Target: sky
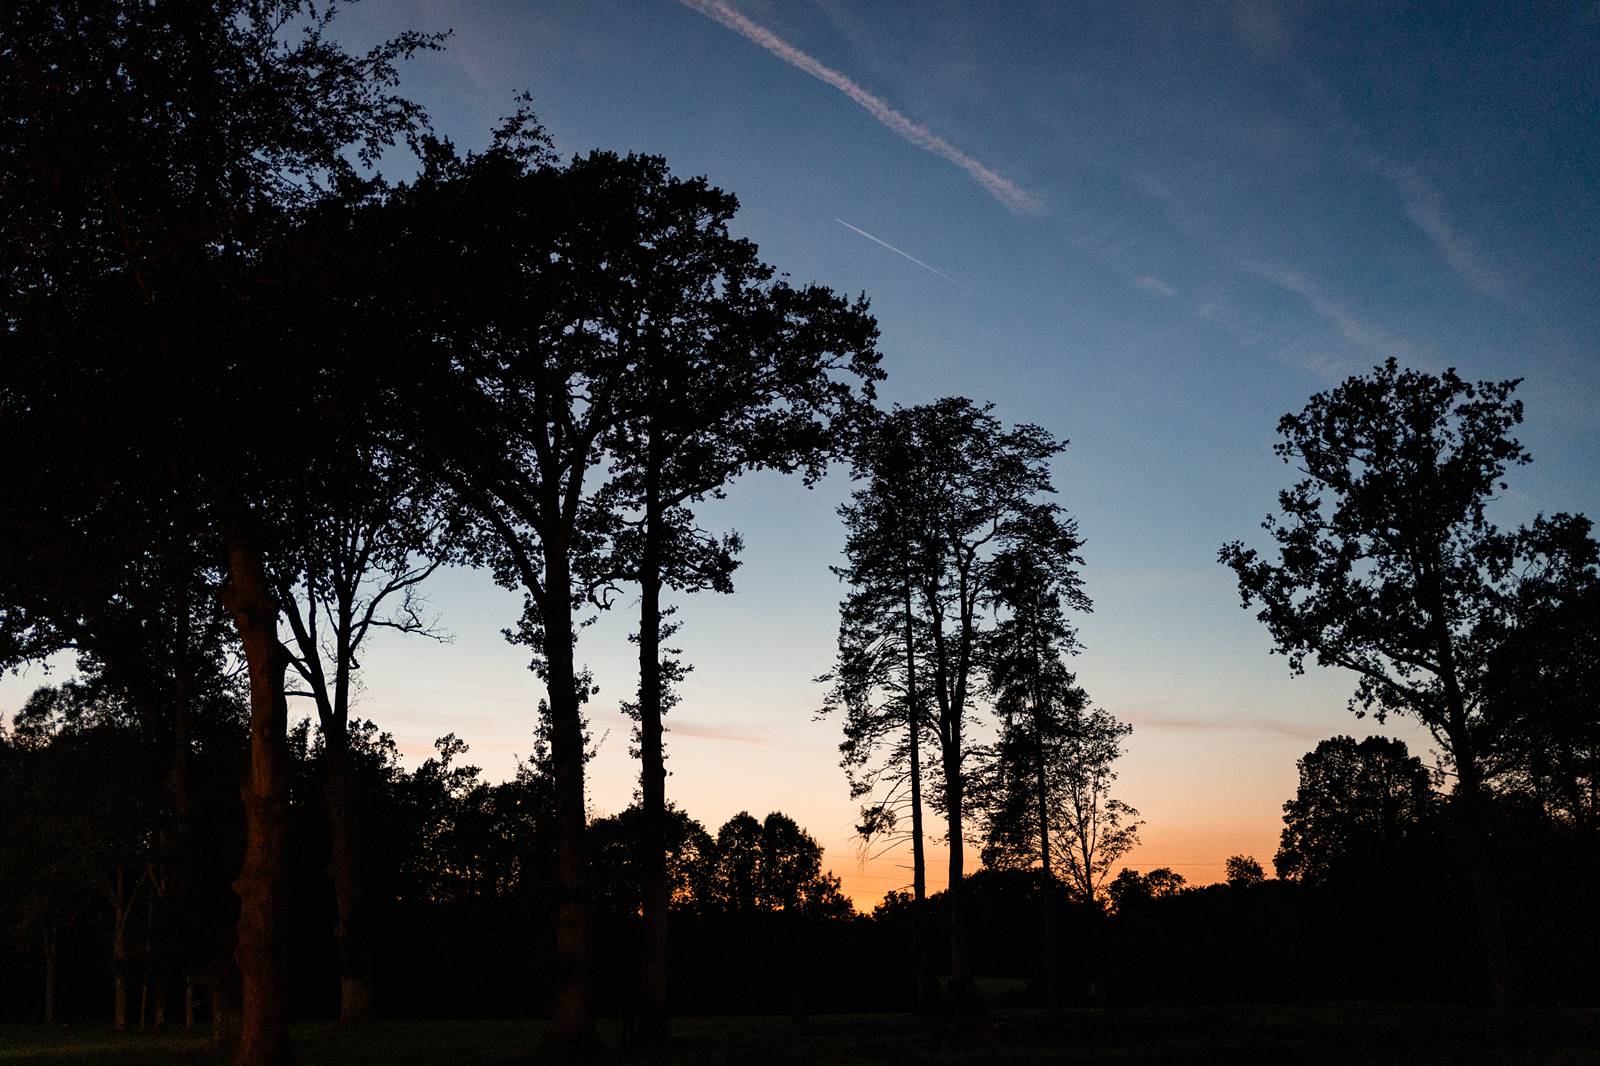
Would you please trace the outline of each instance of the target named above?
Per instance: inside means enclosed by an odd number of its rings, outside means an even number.
[[[339,16],[338,36],[363,48],[404,29],[453,31],[445,49],[406,64],[401,86],[461,148],[478,147],[524,89],[564,156],[596,148],[663,155],[678,175],[703,175],[740,198],[734,229],[793,278],[869,296],[882,331],[885,402],[916,403],[955,393],[994,403],[1002,420],[1035,423],[1072,442],[1054,466],[1055,487],[1087,540],[1079,678],[1094,700],[1134,726],[1115,790],[1146,822],[1131,867],[1171,866],[1195,883],[1215,880],[1235,852],[1270,862],[1300,755],[1333,733],[1385,733],[1428,751],[1427,736],[1405,721],[1357,721],[1345,707],[1353,679],[1328,670],[1293,679],[1215,556],[1233,538],[1264,547],[1259,523],[1293,473],[1271,453],[1276,420],[1319,391],[1392,355],[1406,365],[1479,379],[1521,378],[1531,465],[1516,472],[1494,515],[1510,525],[1543,511],[1600,511],[1600,6],[1268,3],[883,3],[840,0],[591,0],[547,3],[368,0]],[[687,597],[677,642],[694,668],[669,719],[669,797],[712,830],[738,810],[787,812],[811,831],[860,907],[911,880],[903,852],[863,861],[852,832],[855,812],[838,759],[839,723],[815,718],[835,646],[842,530],[835,509],[852,488],[842,471],[809,490],[792,478],[751,475],[701,515],[708,529],[738,529],[747,544],[734,595]],[[528,752],[539,689],[522,650],[501,639],[521,603],[478,572],[438,574],[427,593],[449,644],[386,635],[363,660],[362,713],[393,734],[409,764],[429,755],[433,737],[456,732],[489,779],[505,778]],[[578,653],[598,677],[589,800],[596,815],[628,805],[637,779],[618,705],[636,684],[628,600],[583,633]],[[0,708],[11,712],[46,675],[0,681]],[[929,887],[943,888],[943,851],[932,848]]]

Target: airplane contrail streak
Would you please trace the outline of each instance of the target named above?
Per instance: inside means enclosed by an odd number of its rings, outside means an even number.
[[[1044,210],[1040,197],[1025,190],[899,111],[843,74],[793,46],[769,30],[753,22],[723,0],[679,0],[683,5],[731,29],[800,70],[838,89],[866,110],[879,122],[909,142],[960,167],[1001,203],[1017,213],[1034,213]]]
[[[835,221],[857,234],[910,261],[927,271],[976,296],[986,299],[983,294],[912,255],[865,231],[849,223],[841,218],[835,217]]]

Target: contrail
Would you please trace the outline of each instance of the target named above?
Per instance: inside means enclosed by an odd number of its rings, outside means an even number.
[[[909,260],[923,269],[936,275],[966,291],[985,300],[983,294],[904,251],[836,216],[835,221],[857,234]]]
[[[846,76],[794,47],[767,29],[753,22],[721,0],[679,0],[683,5],[731,29],[800,70],[840,90],[870,113],[875,119],[906,140],[960,167],[1005,206],[1018,213],[1034,213],[1044,209],[1041,200],[954,146],[924,126],[915,122]]]

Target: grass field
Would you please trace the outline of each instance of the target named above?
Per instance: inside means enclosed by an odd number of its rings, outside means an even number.
[[[1600,1011],[1527,1011],[1498,1014],[1465,1008],[1339,1005],[1311,1007],[1180,1008],[1091,1011],[997,1011],[955,1022],[891,1015],[825,1015],[801,1021],[771,1017],[679,1019],[669,1045],[649,1051],[622,1047],[619,1025],[601,1026],[608,1048],[589,1056],[558,1055],[543,1049],[544,1026],[537,1021],[392,1021],[354,1032],[315,1023],[295,1027],[295,1054],[301,1066],[601,1062],[683,1064],[928,1064],[1025,1063],[1142,1064],[1166,1063],[1231,1064],[1435,1063],[1441,1064],[1600,1063]],[[0,1062],[203,1065],[223,1061],[194,1036],[121,1034],[89,1027],[58,1029],[0,1028]]]

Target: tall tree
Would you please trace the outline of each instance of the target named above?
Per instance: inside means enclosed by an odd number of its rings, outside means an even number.
[[[985,774],[991,787],[974,795],[990,840],[1006,840],[1016,852],[1038,861],[1040,870],[1046,1002],[1054,1006],[1056,993],[1054,916],[1055,884],[1051,833],[1057,807],[1051,780],[1065,770],[1066,749],[1087,700],[1066,664],[1079,647],[1076,633],[1065,617],[1067,607],[1086,611],[1091,604],[1081,589],[1079,539],[1073,522],[1048,511],[1032,512],[1014,523],[1009,544],[993,559],[988,599],[999,617],[982,645],[988,693],[1002,726]]]
[[[1098,904],[1112,867],[1138,844],[1139,811],[1110,793],[1117,776],[1112,766],[1123,753],[1123,744],[1132,728],[1103,709],[1084,706],[1067,734],[1065,749],[1052,777],[1063,845],[1057,850],[1059,875],[1081,902]]]
[[[79,518],[81,561],[124,560],[137,553],[122,533],[172,506],[203,508],[227,582],[222,597],[244,650],[251,685],[252,763],[247,790],[248,846],[237,888],[241,903],[237,955],[243,993],[238,1062],[271,1064],[289,1058],[284,1010],[285,650],[277,638],[278,607],[266,573],[275,538],[268,503],[293,488],[298,447],[313,447],[323,415],[312,374],[293,372],[317,351],[286,346],[256,254],[285,230],[291,216],[417,127],[419,109],[393,93],[397,61],[434,40],[409,33],[356,57],[329,41],[326,30],[340,5],[296,0],[234,1],[176,10],[129,1],[90,5],[29,0],[0,24],[0,196],[8,205],[0,230],[0,313],[8,339],[3,440],[11,447],[16,423],[42,430],[33,455],[6,457],[7,469],[25,469],[67,489],[44,497]]]
[[[863,547],[872,546],[871,580],[881,588],[891,588],[897,569],[903,582],[909,564],[914,620],[903,629],[910,643],[924,636],[932,715],[928,727],[939,756],[939,786],[934,797],[945,814],[948,841],[952,986],[960,1003],[971,994],[971,969],[964,902],[964,825],[971,744],[967,731],[976,687],[972,679],[982,640],[981,606],[994,589],[995,555],[1008,546],[1052,529],[1051,537],[1076,541],[1063,510],[1045,497],[1051,490],[1047,461],[1065,446],[1040,427],[1024,424],[1007,430],[989,411],[964,398],[948,398],[924,406],[892,409],[863,435],[852,458],[856,477],[865,482],[851,501],[861,519]],[[860,603],[888,612],[891,600],[887,595]],[[906,612],[894,602],[895,627],[903,626]],[[889,632],[888,617],[879,617],[877,632]],[[912,710],[919,705],[915,697],[904,702]]]
[[[304,687],[295,693],[312,699],[318,718],[331,856],[330,871],[335,890],[340,969],[340,1022],[357,1025],[371,1019],[373,948],[360,794],[350,741],[350,707],[363,647],[374,629],[430,635],[433,627],[420,613],[417,587],[449,557],[444,520],[427,491],[428,482],[380,450],[357,446],[347,455],[332,449],[318,460],[314,475],[326,492],[292,519],[299,526],[292,551],[275,571],[275,590],[293,638],[291,666]]]
[[[470,543],[503,585],[522,591],[526,610],[513,636],[534,648],[533,668],[545,683],[550,766],[555,802],[555,936],[559,966],[552,1038],[559,1043],[591,1043],[597,1039],[589,1007],[583,705],[592,687],[575,659],[581,609],[615,578],[602,562],[617,523],[606,481],[605,446],[624,420],[637,352],[607,309],[630,294],[629,278],[610,261],[637,230],[631,168],[603,152],[559,166],[526,108],[504,123],[485,152],[460,157],[447,145],[432,145],[424,172],[370,219],[369,237],[389,244],[380,283],[390,320],[373,328],[386,331],[397,374],[409,383],[394,428],[418,465],[453,490],[476,532]],[[451,262],[447,277],[431,266]]]
[[[861,382],[866,400],[880,372],[874,343],[878,332],[863,299],[851,302],[822,287],[793,287],[759,259],[756,245],[728,233],[738,200],[700,178],[678,179],[658,157],[593,155],[586,163],[620,223],[596,230],[595,239],[609,242],[593,254],[605,261],[608,298],[595,311],[629,368],[623,418],[606,444],[613,460],[612,505],[627,515],[614,539],[613,567],[640,585],[638,701],[629,707],[637,718],[642,812],[646,837],[643,904],[645,949],[638,1036],[648,1041],[666,1035],[668,882],[663,718],[671,700],[668,686],[679,665],[664,661],[662,642],[668,630],[662,599],[664,589],[730,591],[737,538],[717,540],[696,529],[693,507],[746,471],[765,468],[803,472],[811,482],[838,448],[835,424],[862,403],[853,383]]]
[[[1481,925],[1487,970],[1496,1004],[1511,1002],[1514,988],[1490,848],[1486,772],[1491,739],[1485,729],[1486,628],[1500,607],[1496,577],[1507,546],[1485,513],[1508,467],[1530,459],[1510,430],[1523,418],[1515,381],[1468,383],[1450,369],[1439,375],[1402,369],[1391,359],[1368,375],[1352,377],[1331,391],[1314,395],[1302,412],[1281,418],[1276,452],[1306,475],[1278,496],[1282,515],[1263,522],[1279,549],[1275,562],[1235,541],[1221,548],[1220,560],[1236,572],[1243,605],[1261,604],[1259,615],[1296,674],[1308,659],[1353,671],[1358,679],[1351,709],[1410,715],[1428,728],[1453,768],[1462,842]]]
[[[839,749],[853,799],[863,801],[858,829],[865,847],[883,851],[909,841],[912,859],[912,966],[919,1008],[926,1009],[932,998],[923,904],[927,897],[924,816],[923,748],[933,737],[932,697],[928,666],[931,642],[917,604],[922,589],[921,570],[930,563],[923,535],[921,499],[914,481],[892,477],[873,478],[868,491],[858,491],[838,509],[846,527],[845,566],[832,569],[850,588],[840,605],[838,652],[834,671],[818,680],[831,684],[821,713],[841,713],[843,737]],[[909,469],[914,458],[903,422],[890,425],[873,424],[858,436],[857,476],[868,466],[889,471]]]

